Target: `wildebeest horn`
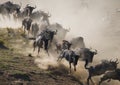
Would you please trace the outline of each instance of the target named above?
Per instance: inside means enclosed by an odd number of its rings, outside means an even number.
[[[110,62],[112,62],[112,59],[110,59]]]
[[[117,57],[115,62],[117,63],[118,59]]]
[[[119,64],[119,62],[116,62],[116,64]]]
[[[97,50],[95,48],[95,53],[97,53]]]

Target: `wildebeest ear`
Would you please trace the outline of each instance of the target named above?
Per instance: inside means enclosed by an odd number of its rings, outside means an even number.
[[[118,60],[118,59],[117,57],[115,62],[118,63],[119,63]]]

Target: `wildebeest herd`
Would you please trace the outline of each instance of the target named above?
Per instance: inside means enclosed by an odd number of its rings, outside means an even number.
[[[76,66],[79,60],[84,61],[85,61],[85,65],[84,66],[86,70],[88,70],[89,75],[88,76],[87,81],[87,85],[89,85],[89,80],[91,80],[93,84],[92,77],[95,76],[104,74],[99,83],[99,85],[103,82],[103,81],[108,80],[110,81],[111,79],[118,80],[120,81],[120,70],[117,66],[119,62],[118,63],[118,59],[114,60],[105,60],[101,62],[101,63],[94,66],[88,66],[88,64],[93,62],[94,57],[97,53],[97,50],[92,51],[94,50],[85,47],[84,41],[82,37],[78,37],[73,39],[70,41],[64,39],[66,34],[66,33],[70,31],[70,29],[65,29],[59,24],[58,23],[54,24],[50,24],[49,20],[50,19],[48,18],[52,16],[48,13],[43,12],[45,11],[37,11],[33,12],[33,11],[36,7],[37,6],[33,7],[28,4],[26,6],[23,10],[22,12],[21,9],[21,5],[23,4],[12,4],[14,3],[9,1],[2,4],[0,4],[0,14],[4,16],[8,16],[9,18],[9,14],[13,14],[14,18],[22,20],[22,27],[24,30],[24,34],[26,30],[28,32],[27,35],[31,34],[33,37],[34,42],[33,43],[33,50],[34,52],[37,46],[38,48],[38,55],[39,53],[41,48],[43,48],[49,56],[49,49],[53,44],[56,48],[56,52],[59,56],[57,61],[61,61],[64,57],[69,63],[70,71],[71,74],[71,65],[72,63],[74,67],[74,71],[76,71]],[[34,21],[38,20],[38,19],[42,20],[43,23],[45,21],[46,24],[40,27],[38,23]]]

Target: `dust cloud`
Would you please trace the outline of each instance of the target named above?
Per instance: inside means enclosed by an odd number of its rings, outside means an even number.
[[[86,47],[91,47],[98,50],[98,54],[95,56],[94,61],[96,63],[103,59],[108,59],[113,58],[111,59],[118,58],[119,58],[120,61],[119,53],[120,47],[120,24],[120,12],[119,12],[116,10],[120,8],[120,0],[25,0],[27,1],[20,0],[16,0],[12,2],[18,3],[22,2],[22,7],[23,7],[28,3],[33,6],[37,5],[37,10],[39,9],[51,13],[52,17],[50,19],[50,23],[55,23],[57,22],[63,25],[63,27],[68,28],[69,28],[70,26],[71,30],[66,37],[66,39],[70,39],[74,37],[82,36],[84,39]],[[52,61],[52,65],[57,65],[54,58],[52,57],[49,58],[51,59],[48,59],[44,57],[43,59],[40,59],[40,61],[36,60],[34,61],[41,63],[49,62],[48,63],[50,64]],[[79,68],[76,74],[79,73],[78,75],[83,76],[83,79],[86,78],[85,74],[82,74],[83,71],[84,73],[83,67],[79,66],[76,68]],[[14,26],[16,22],[10,23],[10,21],[4,20],[3,20],[0,25],[1,26],[3,26],[3,23],[9,24],[10,26],[14,27]],[[112,82],[108,84],[110,85],[116,85],[120,84],[116,81],[110,81]],[[0,0],[1,2],[5,2],[7,0]],[[20,26],[19,22],[16,27],[18,27]],[[42,65],[43,64],[38,65],[41,67]],[[106,83],[102,85],[107,85]],[[79,65],[83,65],[83,62],[82,64]]]

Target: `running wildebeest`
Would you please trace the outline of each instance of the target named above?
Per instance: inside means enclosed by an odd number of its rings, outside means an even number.
[[[22,27],[24,30],[24,34],[25,32],[25,28],[28,32],[28,36],[29,35],[31,24],[33,20],[29,17],[25,18],[22,22]]]
[[[21,6],[22,5],[14,4],[10,1],[8,1],[2,4],[0,4],[0,14],[4,15],[8,15],[8,17],[10,13],[11,14],[15,12],[15,11],[18,12],[20,11]]]
[[[56,40],[56,41],[60,42],[60,41],[64,40],[68,32],[70,32],[70,27],[69,29],[65,29],[62,25],[58,23],[53,23],[55,24],[50,24],[49,27],[49,29],[53,30],[57,30],[57,34],[55,38]]]
[[[97,50],[93,51],[92,51],[88,48],[80,48],[75,51],[77,55],[79,55],[83,62],[84,60],[85,62],[85,63],[84,67],[87,68],[87,65],[93,61],[94,55],[98,54],[97,53]]]
[[[41,11],[42,19],[42,21],[46,21],[47,24],[50,25],[49,18],[50,17],[52,16],[48,13],[43,12],[45,11]]]
[[[99,83],[99,85],[101,85],[102,82],[108,80],[109,83],[111,80],[111,79],[115,80],[119,80],[120,82],[120,69],[116,69],[116,70],[105,73],[101,79]]]
[[[76,55],[74,51],[70,50],[63,50],[60,54],[57,61],[62,60],[64,57],[69,63],[69,68],[70,68],[69,72],[71,73],[71,65],[72,63],[74,67],[74,71],[76,71],[76,67],[79,57],[80,56]]]
[[[38,55],[40,51],[40,48],[43,48],[43,44],[42,35],[39,35],[36,39],[33,44],[34,50],[32,51],[35,51],[35,48],[38,47]]]
[[[58,42],[55,43],[56,47],[57,54],[58,52],[59,54],[59,50],[60,51],[67,49],[69,50],[72,44],[73,43],[68,42],[70,41],[65,40],[64,39],[62,43],[56,43]]]
[[[50,39],[50,43],[53,41],[54,35],[58,34],[57,33],[57,29],[56,31],[49,30],[48,33],[49,31]]]
[[[37,6],[33,7],[29,5],[28,3],[24,9],[23,13],[25,16],[29,16],[33,13],[32,12],[36,7]]]
[[[48,29],[46,29],[44,30],[40,33],[36,39],[33,44],[34,50],[35,52],[35,49],[38,45],[38,55],[40,51],[40,49],[41,47],[42,49],[44,44],[44,49],[45,49],[49,56],[48,49],[49,40],[51,44],[52,40],[53,39],[55,34],[54,35],[55,31],[52,31]]]
[[[70,41],[72,44],[71,48],[76,49],[77,47],[81,48],[85,48],[84,38],[82,37],[75,37],[74,39],[73,37],[71,41]]]
[[[117,58],[116,61],[113,61],[109,60],[111,61],[106,60],[102,61],[103,62],[97,65],[93,66],[91,66],[86,68],[88,71],[89,75],[87,79],[87,85],[89,85],[89,81],[90,79],[93,84],[95,82],[92,81],[92,77],[95,76],[101,75],[105,73],[107,71],[111,71],[116,69],[117,68],[118,60]]]
[[[34,37],[36,37],[36,36],[38,33],[39,29],[39,25],[36,23],[32,23],[31,28],[31,32]]]
[[[33,12],[33,11],[36,7],[37,6],[33,7],[28,4],[27,4],[25,8],[21,11],[17,12],[14,13],[14,18],[22,20],[23,19],[26,17],[30,17],[32,19],[34,19],[32,18],[37,16],[37,18],[42,17],[40,16],[34,15],[32,12]],[[30,16],[34,16],[32,17]]]

